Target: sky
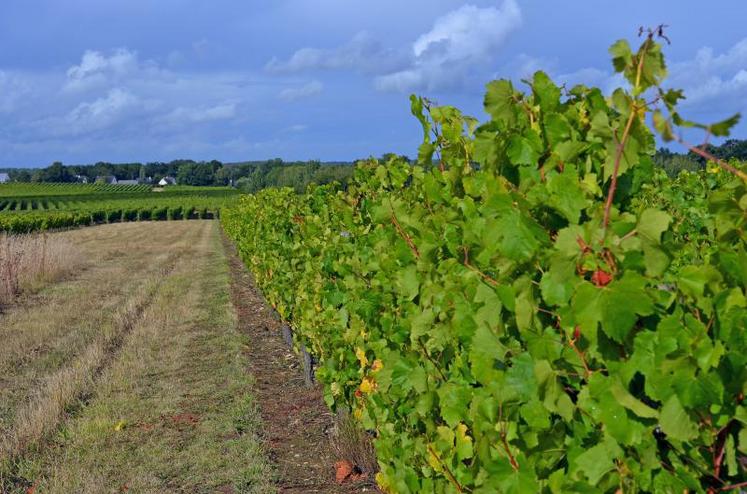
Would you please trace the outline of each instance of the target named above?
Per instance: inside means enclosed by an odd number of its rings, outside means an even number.
[[[621,82],[613,73],[607,50],[616,39],[625,38],[637,47],[637,28],[665,23],[672,44],[665,49],[671,75],[665,85],[686,90],[682,116],[706,123],[723,119],[738,111],[747,114],[747,1],[721,0],[708,5],[692,0],[629,0],[625,2],[601,0],[473,0],[468,2],[448,0],[95,0],[1,0],[0,11],[0,167],[45,166],[56,160],[72,165],[97,162],[167,161],[180,158],[233,161],[279,158],[287,160],[351,160],[393,152],[414,156],[422,136],[419,124],[409,113],[409,94],[420,94],[484,120],[482,101],[485,84],[494,78],[509,78],[517,82],[542,68],[558,83],[585,83],[609,91]],[[733,136],[747,139],[747,118],[736,129]]]

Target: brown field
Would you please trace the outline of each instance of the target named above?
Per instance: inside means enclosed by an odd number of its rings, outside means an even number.
[[[11,303],[22,293],[36,290],[48,283],[56,281],[76,268],[79,261],[72,243],[66,238],[60,235],[39,234],[29,235],[9,235],[0,233],[0,310]]]
[[[216,221],[179,221],[105,225],[49,235],[54,243],[74,249],[75,269],[58,282],[47,281],[9,304],[0,318],[0,492],[73,493],[134,492],[274,492],[273,471],[254,432],[259,429],[257,408],[249,392],[252,384],[241,353],[246,340],[239,332],[229,293],[229,273]]]

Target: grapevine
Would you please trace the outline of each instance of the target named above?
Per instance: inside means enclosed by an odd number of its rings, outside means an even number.
[[[378,484],[386,492],[558,493],[571,492],[721,492],[737,490],[747,482],[747,297],[747,188],[743,163],[714,163],[720,172],[704,171],[671,179],[653,167],[655,140],[649,124],[664,140],[675,139],[676,128],[699,126],[712,135],[726,135],[738,118],[707,126],[684,121],[676,109],[683,92],[661,88],[667,71],[657,30],[652,30],[635,53],[623,39],[610,47],[614,67],[630,84],[606,97],[598,88],[559,88],[544,72],[536,72],[524,93],[507,80],[489,82],[484,106],[490,120],[481,124],[454,108],[412,97],[412,110],[424,129],[416,165],[397,158],[359,162],[349,187],[313,186],[301,196],[288,189],[267,189],[222,211],[221,220],[269,301],[321,363],[317,373],[330,406],[348,408],[374,436],[379,465]]]

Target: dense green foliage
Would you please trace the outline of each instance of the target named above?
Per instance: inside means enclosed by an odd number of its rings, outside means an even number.
[[[653,166],[655,140],[644,119],[652,114],[655,129],[668,141],[674,125],[695,126],[676,113],[681,92],[659,90],[666,71],[661,50],[652,33],[635,54],[623,40],[610,47],[614,66],[631,85],[606,97],[598,89],[577,86],[566,92],[538,71],[525,94],[505,80],[490,82],[484,102],[490,120],[482,124],[456,110],[413,97],[413,111],[424,128],[417,166],[398,159],[360,164],[348,188],[311,187],[305,195],[273,188],[242,198],[237,206],[223,211],[222,222],[267,297],[321,363],[318,373],[330,406],[351,408],[366,428],[375,432],[380,485],[386,492],[491,493],[716,492],[746,481],[747,431],[747,298],[747,194],[743,164],[732,171],[688,173],[673,181]],[[704,128],[717,137],[727,134],[734,118]]]
[[[335,182],[347,183],[353,172],[353,166],[345,164],[341,165],[322,165],[318,162],[284,164],[281,160],[255,165],[237,165],[232,171],[236,177],[236,186],[244,193],[255,193],[265,188],[274,187],[291,187],[299,193],[303,193],[310,184],[322,185]]]
[[[174,187],[158,192],[152,190],[150,186],[133,185],[77,184],[34,184],[13,183],[0,185],[0,231],[8,231],[16,233],[96,224],[105,222],[210,218],[217,216],[220,208],[235,201],[237,193],[234,189],[225,187]]]

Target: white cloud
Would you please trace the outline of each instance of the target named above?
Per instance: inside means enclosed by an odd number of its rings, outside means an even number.
[[[499,8],[492,7],[481,8],[471,5],[466,5],[437,19],[431,31],[420,36],[413,45],[413,52],[416,57],[427,57],[430,51],[440,60],[462,61],[466,59],[483,58],[489,55],[493,50],[501,45],[509,34],[521,24],[521,14],[518,6],[514,0],[508,0]]]
[[[120,88],[116,88],[109,91],[106,96],[98,98],[90,102],[84,102],[79,104],[62,119],[53,117],[41,122],[42,126],[46,126],[48,131],[54,135],[76,135],[93,132],[113,126],[125,117],[135,111],[144,108],[143,103],[139,98],[128,91]]]
[[[290,126],[285,129],[288,133],[289,132],[295,133],[302,132],[308,129],[308,125],[302,124],[295,124]]]
[[[116,49],[109,57],[98,51],[88,49],[83,55],[80,63],[69,68],[66,73],[67,79],[64,89],[69,90],[87,90],[108,83],[115,82],[132,75],[145,69],[146,65],[141,64],[138,59],[137,54],[124,48]]]
[[[0,114],[13,112],[23,97],[29,93],[31,88],[22,78],[15,74],[8,73],[0,70]]]
[[[481,8],[471,5],[465,5],[437,19],[430,31],[419,36],[412,46],[412,63],[408,68],[382,75],[376,78],[375,83],[378,89],[387,91],[436,90],[455,86],[463,82],[473,67],[492,62],[510,34],[522,24],[521,10],[515,0],[505,0],[500,7]]]
[[[334,49],[324,49],[307,47],[299,49],[286,62],[274,58],[267,63],[265,70],[274,73],[289,73],[312,70],[326,70],[347,69],[359,71],[365,73],[378,73],[395,70],[406,65],[408,59],[405,55],[386,48],[368,33],[364,31],[358,33],[346,44]]]
[[[93,74],[111,71],[115,73],[126,73],[137,67],[137,57],[135,53],[124,49],[118,49],[109,57],[104,56],[99,51],[87,50],[84,54],[80,64],[69,68],[66,75],[73,80],[81,80]]]
[[[681,62],[675,62],[670,65],[670,77],[667,82],[669,86],[684,88],[687,98],[683,103],[683,108],[708,106],[723,111],[747,111],[747,38],[744,38],[722,54],[714,54],[712,48],[706,47],[699,49],[693,59]],[[734,102],[738,102],[735,108]]]
[[[323,90],[324,86],[321,82],[314,80],[300,87],[294,88],[287,88],[281,91],[278,95],[279,98],[287,102],[291,102],[300,99],[306,98],[320,94]]]
[[[348,43],[333,49],[325,49],[309,47],[299,49],[287,60],[272,59],[265,67],[267,71],[277,74],[316,70],[348,70],[374,75],[374,84],[377,89],[385,91],[436,90],[461,86],[474,70],[483,68],[492,62],[510,34],[520,27],[522,20],[521,12],[516,0],[504,0],[501,6],[483,8],[467,4],[436,19],[431,29],[417,37],[407,49],[388,49],[366,32],[360,32]],[[295,94],[291,89],[286,94],[290,97]]]
[[[213,106],[191,108],[183,107],[178,107],[169,113],[157,119],[157,124],[167,124],[171,125],[186,124],[192,124],[233,119],[237,113],[237,107],[236,103],[225,103]]]

